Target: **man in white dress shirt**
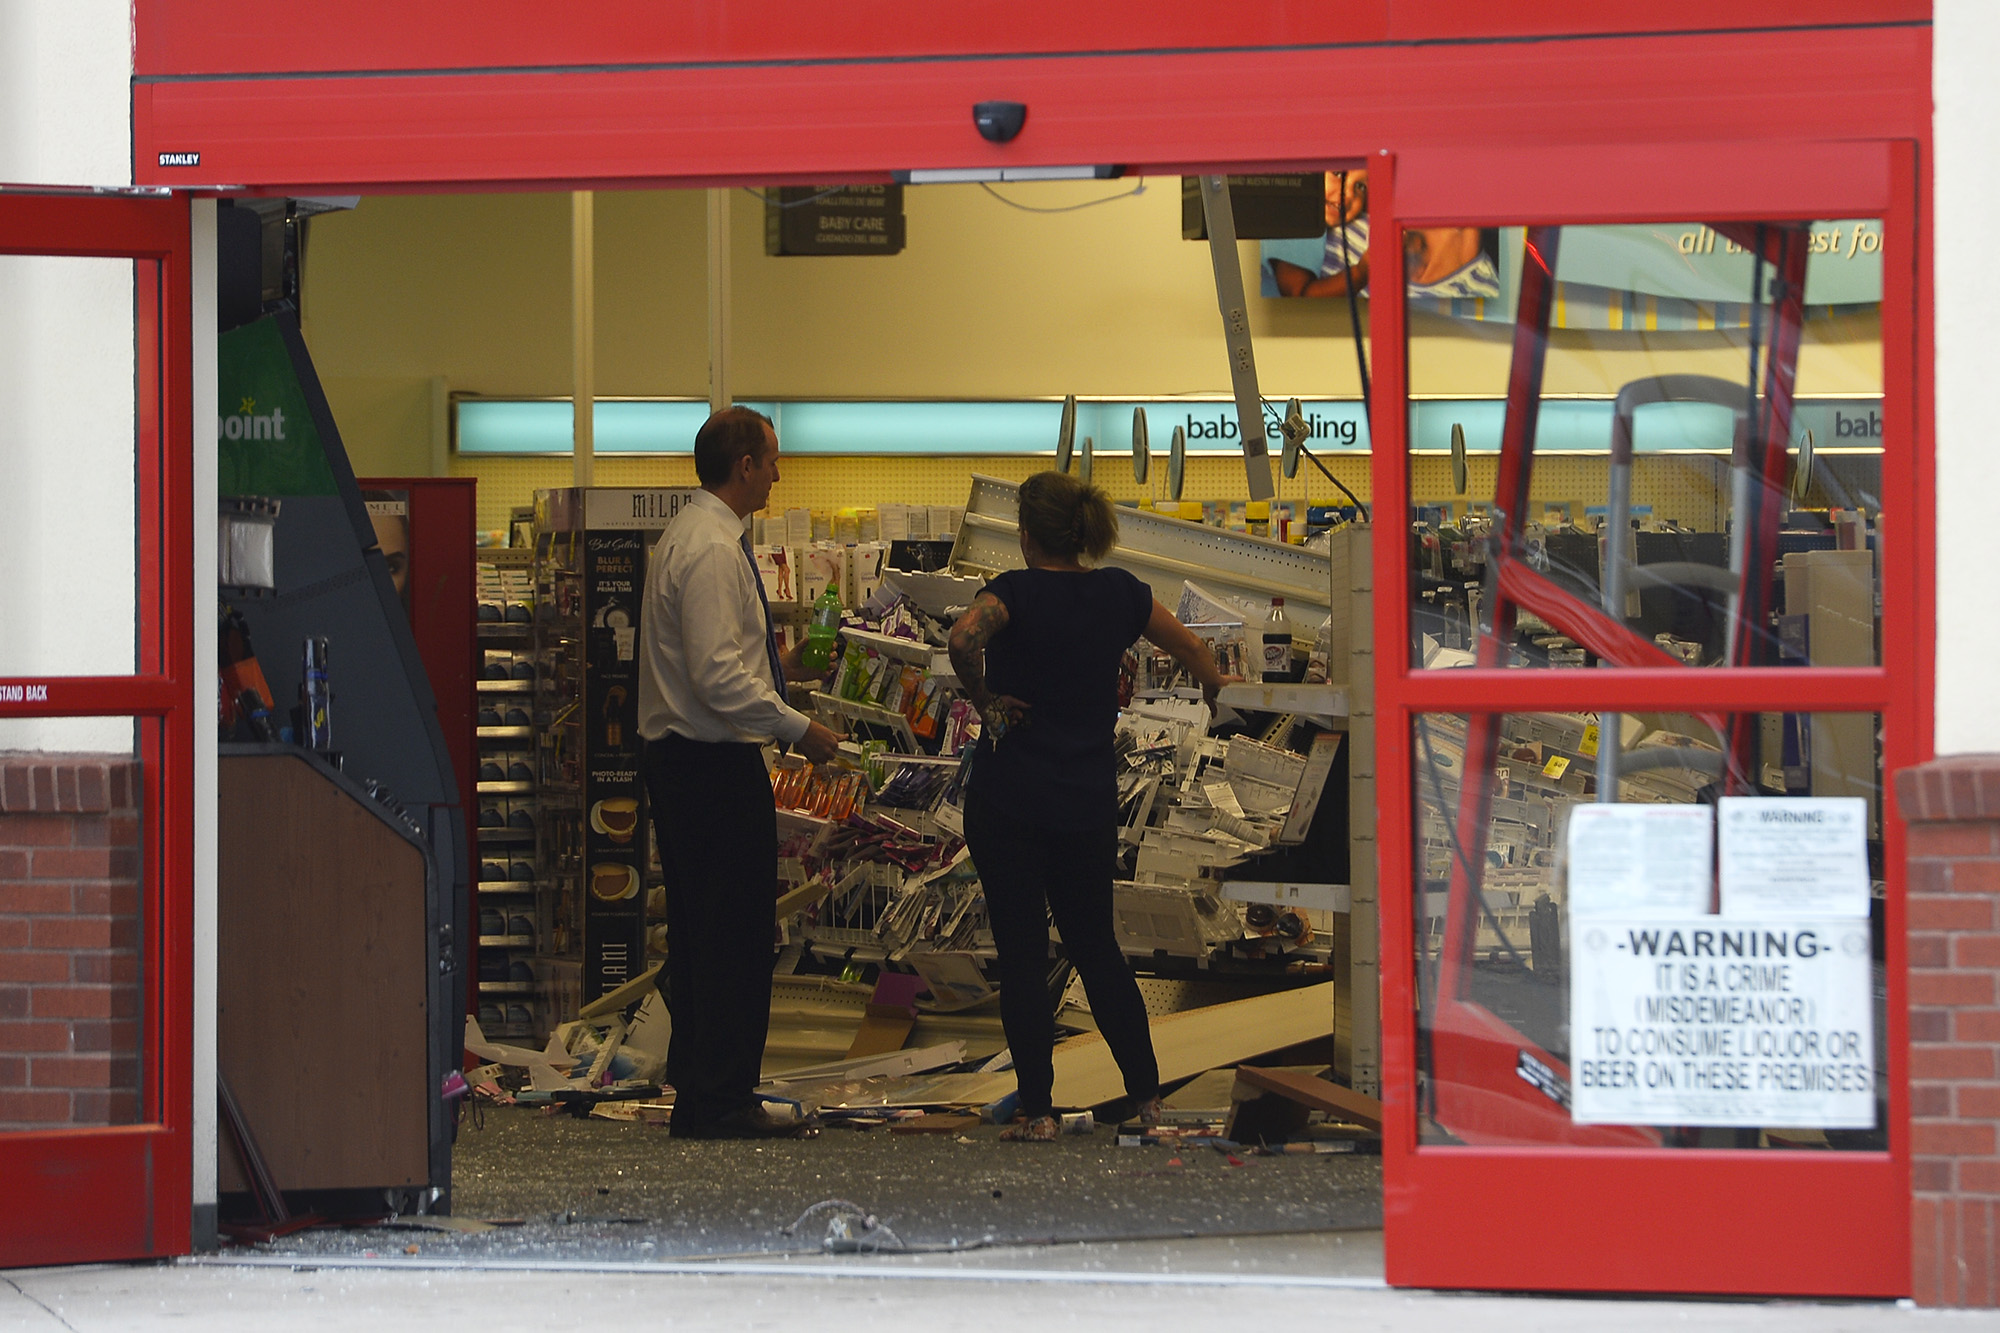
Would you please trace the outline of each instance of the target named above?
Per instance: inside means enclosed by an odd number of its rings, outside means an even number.
[[[644,771],[666,885],[669,935],[668,998],[674,1026],[665,1073],[677,1096],[670,1133],[689,1138],[768,1137],[796,1133],[798,1125],[766,1115],[754,1095],[769,1022],[777,843],[774,800],[761,747],[772,741],[790,745],[815,763],[831,759],[842,736],[788,705],[783,681],[812,677],[797,657],[779,655],[743,520],[765,506],[778,475],[778,439],[767,417],[734,406],[713,414],[697,434],[693,456],[701,489],[663,534],[648,560],[637,725],[646,742]]]

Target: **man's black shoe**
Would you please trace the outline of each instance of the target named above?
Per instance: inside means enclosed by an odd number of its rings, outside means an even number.
[[[731,1111],[713,1120],[689,1123],[676,1118],[669,1122],[670,1137],[717,1140],[738,1139],[774,1139],[803,1137],[808,1129],[808,1121],[776,1117],[759,1107],[749,1107]]]

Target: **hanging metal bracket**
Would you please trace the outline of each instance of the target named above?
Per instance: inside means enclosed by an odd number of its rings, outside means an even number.
[[[1263,405],[1258,385],[1232,209],[1225,175],[1204,175],[1199,178],[1218,301],[1224,327],[1250,499],[1269,500],[1276,494],[1265,435]]]

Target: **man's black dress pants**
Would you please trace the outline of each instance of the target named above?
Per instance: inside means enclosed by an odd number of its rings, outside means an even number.
[[[671,733],[645,746],[644,771],[665,882],[669,937],[667,998],[673,1025],[665,1078],[675,1091],[675,1131],[698,1131],[726,1114],[752,1106],[769,1024],[774,935],[777,835],[772,789],[758,744],[696,742]]]

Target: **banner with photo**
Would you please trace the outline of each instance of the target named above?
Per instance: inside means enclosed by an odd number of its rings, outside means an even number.
[[[1554,328],[1675,331],[1742,327],[1750,321],[1751,258],[1742,248],[1700,222],[1564,227],[1559,254]],[[1404,233],[1403,260],[1412,308],[1459,318],[1512,321],[1524,233],[1523,228],[1411,228]],[[1326,231],[1320,238],[1261,242],[1262,294],[1268,298],[1346,297],[1350,287],[1365,296],[1371,262],[1366,171],[1326,172]],[[1849,308],[1879,304],[1882,288],[1882,224],[1873,218],[1815,222],[1808,261],[1806,299],[1809,306]]]

